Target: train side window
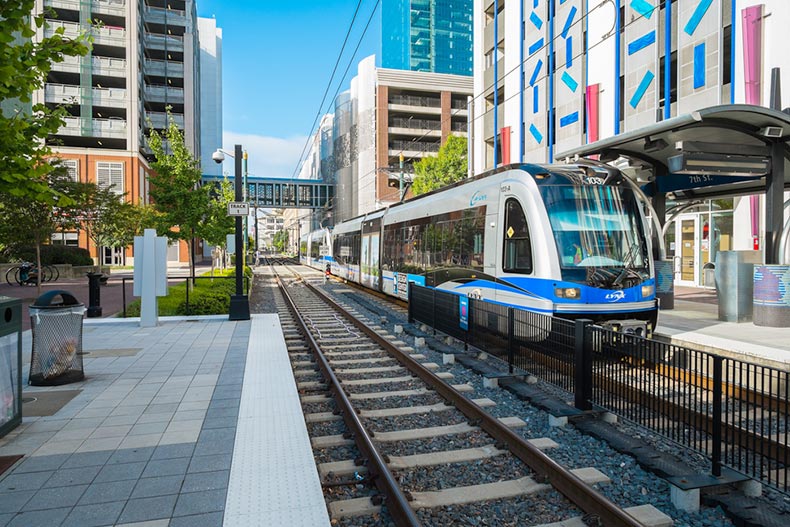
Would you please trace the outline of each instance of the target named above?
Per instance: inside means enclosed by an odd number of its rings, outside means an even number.
[[[516,199],[510,198],[505,205],[504,243],[503,268],[505,272],[528,274],[532,273],[533,263],[529,231],[525,215],[521,206]]]

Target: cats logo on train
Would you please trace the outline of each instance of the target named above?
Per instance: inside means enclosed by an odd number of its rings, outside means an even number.
[[[625,298],[625,294],[623,290],[618,290],[613,292],[606,295],[605,298],[610,301],[614,302],[619,301]]]
[[[476,204],[487,199],[487,195],[486,194],[482,194],[478,191],[472,195],[468,206],[472,207]]]

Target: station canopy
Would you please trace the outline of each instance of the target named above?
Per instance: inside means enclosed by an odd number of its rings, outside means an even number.
[[[557,154],[555,160],[571,162],[579,158],[598,156],[601,161],[613,164],[635,179],[648,195],[664,194],[668,199],[683,200],[754,194],[766,192],[766,176],[772,173],[772,145],[782,144],[783,165],[774,173],[783,178],[783,188],[790,189],[790,150],[786,141],[790,138],[790,115],[781,111],[750,105],[721,105],[700,110]]]

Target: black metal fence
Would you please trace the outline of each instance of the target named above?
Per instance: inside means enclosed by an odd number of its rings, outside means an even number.
[[[461,329],[459,295],[410,284],[409,316],[505,361],[510,371],[529,374],[573,393],[575,406],[581,410],[603,409],[654,431],[684,447],[704,455],[709,459],[713,476],[719,476],[725,465],[788,494],[788,468],[790,464],[790,372],[651,339],[616,332],[582,320],[571,321],[476,299],[469,299],[468,330]]]

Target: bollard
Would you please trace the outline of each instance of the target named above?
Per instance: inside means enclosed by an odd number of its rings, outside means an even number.
[[[87,311],[87,317],[89,318],[102,317],[102,311],[100,297],[100,286],[103,275],[102,273],[87,272],[89,283],[89,305]]]

